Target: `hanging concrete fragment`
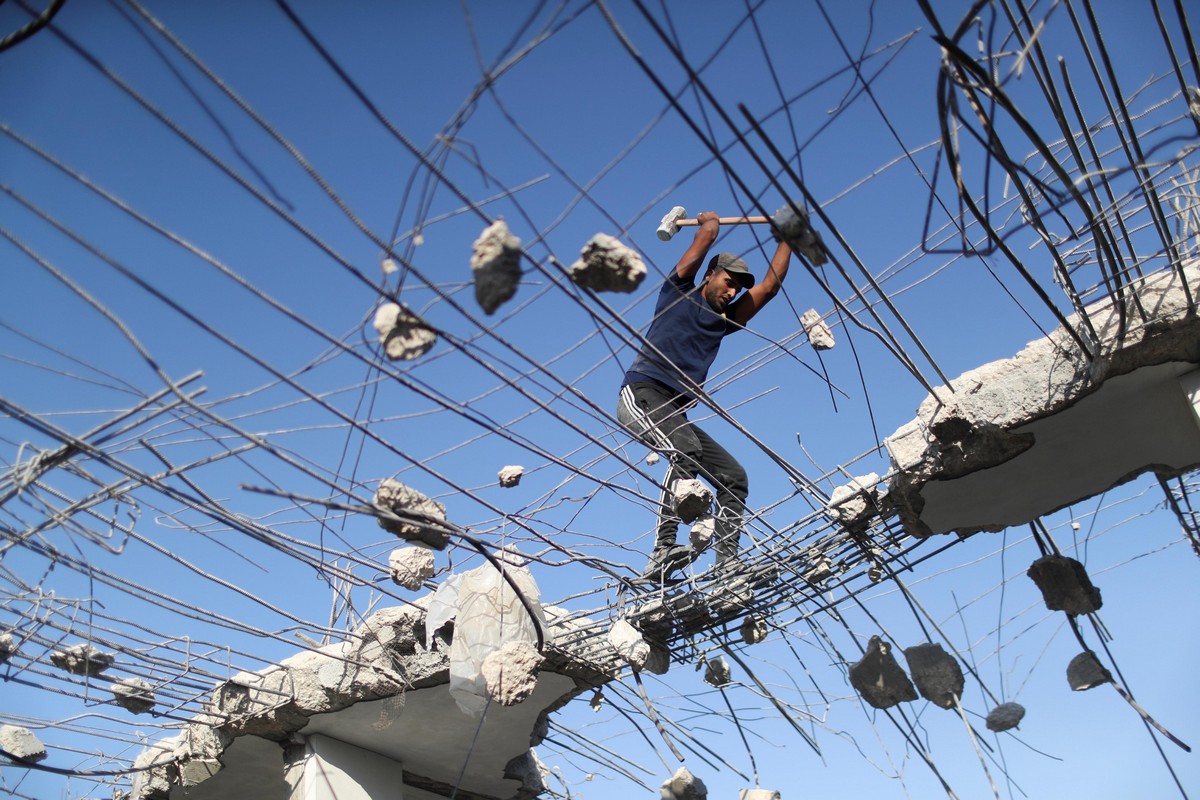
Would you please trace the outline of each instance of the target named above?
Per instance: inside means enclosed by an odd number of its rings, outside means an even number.
[[[52,652],[49,657],[53,665],[75,675],[99,675],[112,666],[115,660],[113,655],[102,652],[88,644],[80,644],[58,651]]]
[[[697,479],[684,479],[675,481],[672,491],[674,506],[676,513],[685,524],[691,523],[703,515],[709,513],[713,497],[712,491]]]
[[[808,555],[810,568],[801,575],[806,581],[812,584],[816,584],[826,579],[832,575],[833,569],[833,564],[825,555],[818,552],[811,551]]]
[[[473,245],[471,267],[473,272],[476,298],[482,309],[489,315],[515,294],[521,277],[520,258],[520,239],[511,233],[503,219],[498,219],[483,231]]]
[[[1061,610],[1073,615],[1092,613],[1102,606],[1100,590],[1092,584],[1086,570],[1079,561],[1066,556],[1051,554],[1038,559],[1028,569],[1027,574],[1041,590],[1046,606],[1049,610]]]
[[[11,633],[4,632],[0,634],[0,663],[5,663],[19,650]]]
[[[375,494],[373,502],[378,509],[401,518],[397,519],[380,516],[376,519],[381,527],[402,538],[419,542],[438,550],[444,549],[449,542],[450,532],[448,528],[437,523],[446,521],[445,506],[392,478],[382,480]]]
[[[513,706],[526,700],[536,689],[538,672],[544,659],[531,643],[524,641],[512,641],[506,643],[486,657],[482,664],[481,671],[489,694],[494,701],[503,706]]]
[[[945,651],[939,643],[922,643],[903,650],[913,681],[922,696],[939,707],[949,709],[954,707],[956,699],[961,696],[964,685],[964,677],[960,666],[955,658]]]
[[[671,659],[671,651],[661,642],[650,638],[647,642],[650,648],[649,653],[642,667],[643,671],[659,675],[666,674],[669,670]]]
[[[1084,651],[1072,659],[1067,668],[1067,679],[1072,691],[1084,691],[1108,683],[1112,682],[1112,675],[1096,658],[1092,651]]]
[[[771,219],[775,227],[773,234],[776,240],[785,241],[814,265],[818,266],[825,263],[827,258],[821,235],[811,226],[806,210],[799,206],[795,209],[789,204],[780,208]]]
[[[143,680],[135,678],[126,678],[111,684],[110,689],[113,695],[114,702],[134,714],[146,713],[152,710],[156,703],[151,684]]]
[[[624,245],[614,237],[602,233],[598,233],[581,248],[581,258],[570,267],[569,274],[572,281],[578,285],[595,291],[632,292],[638,287],[647,274],[646,267],[637,252]]]
[[[891,651],[891,645],[885,642],[878,636],[872,636],[862,659],[850,667],[849,674],[850,682],[868,704],[879,709],[885,709],[902,702],[916,700],[918,695],[909,679],[897,662]]]
[[[704,680],[711,685],[717,687],[725,686],[731,683],[731,670],[728,664],[722,656],[718,656],[705,662]]]
[[[829,350],[835,346],[835,341],[831,330],[815,309],[810,309],[801,316],[800,321],[814,350]]]
[[[849,527],[865,522],[876,514],[880,501],[880,479],[876,472],[850,479],[849,483],[836,487],[831,494],[826,508],[829,513],[843,525]]]
[[[650,655],[650,645],[643,637],[640,631],[633,626],[624,618],[615,622],[608,634],[608,641],[621,658],[637,670],[643,668]]]
[[[656,452],[651,451],[645,458],[645,463],[650,466],[657,464],[660,460],[660,455]]]
[[[779,791],[756,788],[754,789],[744,789],[740,790],[738,800],[781,800],[781,794]]]
[[[739,632],[742,639],[746,644],[756,644],[761,642],[766,639],[769,631],[766,622],[762,618],[755,616],[750,616],[745,619],[740,627]]]
[[[394,583],[410,590],[417,590],[434,574],[435,562],[433,552],[426,547],[414,546],[393,550],[389,556],[389,574]]]
[[[499,486],[506,488],[512,488],[519,484],[524,473],[524,467],[517,465],[509,465],[504,467],[499,471],[498,476]]]
[[[706,550],[712,543],[715,537],[715,518],[708,513],[696,519],[691,527],[689,538],[693,554],[699,554]]]
[[[376,312],[373,323],[386,357],[392,360],[412,360],[420,357],[430,350],[436,341],[436,333],[418,316],[405,306],[394,302],[381,304]]]
[[[704,783],[689,772],[686,767],[680,766],[675,773],[662,784],[660,792],[662,800],[707,800],[707,789]]]
[[[990,731],[1001,732],[1017,727],[1025,715],[1025,710],[1022,705],[1012,702],[1008,702],[997,705],[986,717],[986,726]]]
[[[0,727],[0,748],[17,758],[32,762],[38,762],[44,760],[47,755],[46,749],[34,733],[23,727],[5,724]]]

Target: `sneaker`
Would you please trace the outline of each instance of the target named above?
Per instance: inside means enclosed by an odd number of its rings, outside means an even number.
[[[671,574],[689,565],[695,559],[690,547],[679,544],[657,545],[652,552],[646,568],[642,571],[642,578],[662,583],[666,583]]]

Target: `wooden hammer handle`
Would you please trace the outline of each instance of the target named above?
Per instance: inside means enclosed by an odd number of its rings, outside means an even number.
[[[722,217],[718,218],[718,222],[722,225],[731,224],[759,224],[771,222],[771,217],[761,216],[744,216],[742,217]],[[675,224],[679,226],[697,226],[701,224],[696,218],[677,220]]]

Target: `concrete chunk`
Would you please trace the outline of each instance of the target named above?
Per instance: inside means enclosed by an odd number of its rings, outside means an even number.
[[[897,662],[891,651],[891,645],[884,641],[878,636],[872,636],[862,659],[849,668],[850,682],[868,704],[879,709],[885,709],[902,702],[916,700],[918,695],[909,679]]]
[[[521,277],[520,260],[520,239],[510,233],[507,225],[502,219],[498,219],[483,231],[473,244],[471,267],[473,272],[476,298],[483,310],[490,316],[501,305],[515,295]]]
[[[402,538],[418,541],[440,551],[449,543],[449,531],[436,523],[446,521],[445,506],[414,489],[405,485],[394,479],[390,478],[382,480],[374,496],[374,506],[404,519],[400,520],[378,517],[380,527]]]
[[[691,523],[703,515],[709,513],[713,499],[713,492],[697,479],[683,479],[675,482],[672,491],[675,511],[684,523]]]
[[[815,309],[810,309],[802,315],[800,321],[814,350],[825,350],[832,349],[836,344],[831,330]]]
[[[539,669],[544,659],[532,644],[522,641],[514,641],[506,643],[486,657],[482,663],[481,670],[488,692],[494,701],[504,706],[513,706],[529,698],[536,688]]]
[[[711,685],[717,687],[728,685],[731,681],[731,670],[729,665],[721,655],[705,662],[704,680]]]
[[[499,472],[498,475],[499,486],[506,488],[512,488],[519,484],[524,473],[524,467],[517,465],[511,465],[503,467]]]
[[[827,511],[843,525],[848,526],[864,522],[874,515],[879,506],[880,490],[879,492],[880,479],[877,473],[869,473],[865,475],[852,478],[849,483],[836,487],[830,495]]]
[[[51,653],[50,660],[57,667],[73,674],[86,676],[91,675],[99,675],[112,666],[115,660],[113,655],[102,652],[88,644],[80,644]]]
[[[18,650],[14,638],[10,632],[4,632],[0,634],[0,663],[6,663]]]
[[[689,539],[693,553],[697,554],[701,553],[711,545],[715,537],[715,518],[709,514],[705,514],[696,520],[691,527]]]
[[[156,704],[152,685],[144,680],[133,678],[126,678],[111,684],[110,689],[114,698],[114,702],[134,714],[149,713]]]
[[[799,206],[795,209],[789,204],[780,208],[772,218],[775,228],[774,235],[777,240],[782,239],[814,265],[819,266],[826,262],[827,258],[821,235],[811,226],[807,211]]]
[[[1092,613],[1102,606],[1100,591],[1091,582],[1086,570],[1080,562],[1067,556],[1052,554],[1037,559],[1027,571],[1027,575],[1038,585],[1048,610],[1061,610],[1073,615]]]
[[[781,793],[775,790],[759,789],[744,789],[740,790],[738,800],[781,800]]]
[[[905,649],[904,652],[913,681],[922,696],[942,708],[949,709],[955,707],[955,699],[961,696],[964,685],[964,677],[959,663],[937,643],[923,643]]]
[[[1112,682],[1112,675],[1096,658],[1092,651],[1085,651],[1074,657],[1069,664],[1067,670],[1068,683],[1073,691],[1084,691],[1108,683]]]
[[[434,572],[435,562],[433,552],[425,547],[414,546],[393,550],[389,556],[389,574],[394,583],[410,590],[419,589],[427,579],[431,578]]]
[[[27,761],[36,762],[44,760],[47,755],[46,749],[34,733],[23,727],[5,724],[0,727],[0,748],[16,757]]]
[[[692,775],[686,767],[680,766],[673,775],[662,784],[661,793],[662,800],[707,800],[707,789],[704,782]]]
[[[650,655],[650,645],[642,636],[640,632],[626,620],[622,619],[616,622],[609,631],[608,638],[610,644],[622,659],[635,668],[642,669]]]
[[[747,644],[756,644],[762,642],[768,635],[768,627],[765,621],[761,618],[754,616],[750,616],[745,619],[740,627],[739,632],[743,641]]]
[[[596,291],[633,292],[647,275],[646,267],[637,252],[624,245],[614,237],[603,233],[598,233],[581,248],[581,257],[569,269],[570,279],[578,285]]]
[[[404,305],[392,302],[381,305],[376,312],[373,323],[386,357],[392,360],[413,360],[425,354],[436,342],[436,333],[418,316]]]
[[[1001,732],[1017,727],[1025,715],[1025,708],[1018,703],[1008,702],[997,706],[986,716],[986,726],[990,731]]]

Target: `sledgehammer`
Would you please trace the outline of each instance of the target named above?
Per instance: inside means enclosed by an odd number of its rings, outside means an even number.
[[[658,239],[668,241],[679,231],[680,227],[689,226],[696,226],[700,224],[696,218],[685,218],[686,214],[685,207],[677,206],[671,209],[662,219],[657,230]],[[721,217],[717,220],[721,225],[734,224],[756,224],[769,223],[771,219],[765,216],[744,216],[742,217]]]

